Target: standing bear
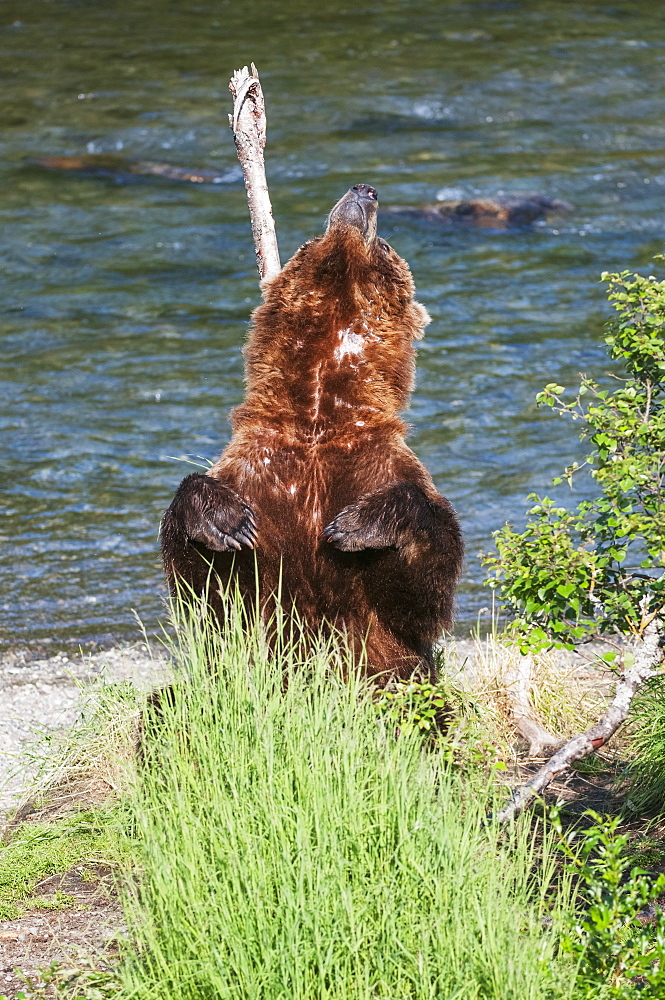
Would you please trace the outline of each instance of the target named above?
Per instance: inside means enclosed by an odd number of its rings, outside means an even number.
[[[398,415],[407,406],[414,379],[414,346],[430,317],[416,300],[409,267],[376,232],[378,203],[375,188],[359,183],[332,208],[325,234],[304,244],[264,290],[264,302],[255,311],[246,349],[246,400],[232,412],[233,439],[207,474],[191,474],[182,481],[161,523],[161,547],[170,590],[205,596],[212,614],[224,615],[224,590],[235,580],[248,610],[259,606],[266,620],[274,611],[276,597],[310,629],[332,628],[345,633],[364,672],[383,683],[392,676],[407,677],[420,670],[434,677],[433,641],[451,625],[455,586],[462,565],[463,543],[453,506],[437,492],[429,474],[405,443],[406,426]]]

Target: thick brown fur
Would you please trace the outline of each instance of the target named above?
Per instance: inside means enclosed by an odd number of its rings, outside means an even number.
[[[233,437],[228,447],[208,473],[185,478],[162,522],[162,552],[171,589],[179,576],[197,595],[205,592],[211,560],[215,571],[207,602],[217,616],[223,615],[221,589],[234,577],[248,607],[256,606],[255,580],[257,567],[264,616],[272,612],[271,596],[279,592],[285,609],[294,605],[300,619],[313,629],[328,625],[346,632],[360,657],[364,644],[368,674],[408,676],[421,667],[433,672],[432,643],[452,621],[454,591],[462,560],[461,533],[451,504],[437,492],[427,471],[404,442],[406,428],[398,414],[408,403],[414,376],[414,339],[420,338],[428,315],[415,299],[409,266],[381,239],[354,217],[357,202],[341,200],[332,212],[327,233],[306,243],[264,289],[264,303],[255,311],[246,349],[247,398],[232,414]],[[373,198],[362,191],[357,200]]]

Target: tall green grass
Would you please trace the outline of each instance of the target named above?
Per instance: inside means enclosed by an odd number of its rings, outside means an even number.
[[[124,959],[125,990],[130,996],[190,1000],[529,1000],[570,995],[571,970],[556,960],[557,920],[544,922],[554,867],[546,837],[532,837],[526,824],[506,835],[487,817],[491,804],[486,786],[454,772],[438,751],[424,750],[418,733],[400,733],[378,713],[369,690],[351,667],[343,644],[322,642],[306,659],[285,636],[271,653],[260,629],[245,628],[237,613],[219,636],[196,624],[180,627],[176,653],[183,675],[171,703],[144,735],[144,761],[133,796],[134,831],[140,845],[142,872],[128,911],[132,944]]]
[[[635,811],[650,813],[656,816],[665,816],[665,679],[661,674],[648,682],[635,700],[632,713],[632,749],[635,755],[628,769],[628,803]]]

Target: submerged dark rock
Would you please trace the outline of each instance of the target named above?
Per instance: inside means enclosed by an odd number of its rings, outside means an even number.
[[[573,207],[570,203],[537,194],[503,196],[492,198],[460,199],[445,200],[419,208],[411,207],[387,209],[389,212],[411,218],[418,218],[438,223],[485,228],[518,228],[528,226],[534,222],[547,217],[572,211]]]
[[[122,181],[138,177],[156,177],[172,181],[189,183],[216,184],[228,183],[240,179],[241,175],[238,169],[221,172],[212,170],[187,167],[147,160],[134,160],[114,154],[87,154],[76,156],[48,156],[31,158],[28,164],[50,170],[71,172],[84,175],[117,179]]]

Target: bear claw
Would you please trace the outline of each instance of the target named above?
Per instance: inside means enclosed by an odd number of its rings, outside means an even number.
[[[341,511],[323,531],[322,537],[340,551],[355,552],[370,548],[381,548],[389,545],[390,541],[381,537],[377,525],[365,525],[359,511],[352,506]]]
[[[233,490],[213,478],[193,473],[182,482],[170,507],[165,514],[162,524],[163,539],[180,532],[192,541],[202,543],[213,551],[240,551],[243,547],[254,548],[257,540],[257,532],[254,512]]]

